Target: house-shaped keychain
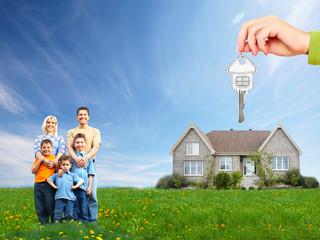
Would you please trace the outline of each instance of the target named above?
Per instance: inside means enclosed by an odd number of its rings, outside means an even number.
[[[239,97],[239,104],[238,108],[239,116],[239,122],[241,123],[244,119],[243,112],[245,96],[248,92],[248,90],[250,90],[254,87],[253,80],[253,74],[257,72],[257,69],[255,65],[250,60],[247,56],[241,53],[231,64],[227,69],[227,73],[233,74],[232,75],[232,88],[236,90]]]

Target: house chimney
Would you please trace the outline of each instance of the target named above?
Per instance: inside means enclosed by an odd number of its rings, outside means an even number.
[[[230,131],[233,131],[233,129],[230,129]]]
[[[249,129],[249,131],[252,131],[252,129]]]

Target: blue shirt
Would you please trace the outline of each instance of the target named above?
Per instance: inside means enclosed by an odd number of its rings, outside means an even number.
[[[79,187],[79,188],[84,190],[85,191],[86,191],[88,187],[89,181],[88,175],[95,175],[95,169],[93,164],[93,160],[90,158],[86,164],[85,167],[79,168],[73,159],[71,159],[72,166],[70,171],[73,173],[77,174],[78,176],[84,180],[84,184]],[[87,155],[87,153],[82,153],[76,152],[76,155],[79,157],[83,157]]]
[[[45,139],[47,139],[51,140],[52,144],[53,150],[51,153],[51,155],[58,156],[56,155],[60,152],[63,154],[67,153],[66,152],[66,144],[65,140],[63,136],[55,135],[40,135],[35,139],[34,150],[35,155],[38,151],[41,152],[41,141]]]
[[[65,199],[69,200],[74,201],[76,198],[72,189],[71,188],[72,186],[77,184],[81,179],[80,177],[75,174],[68,171],[69,172],[64,172],[62,177],[60,177],[59,178],[58,173],[56,173],[47,179],[49,179],[53,182],[54,182],[57,187],[58,187],[57,191],[55,195],[55,200],[58,199]]]

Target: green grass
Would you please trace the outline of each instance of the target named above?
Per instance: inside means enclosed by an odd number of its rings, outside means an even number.
[[[118,188],[104,188],[98,190],[99,206],[99,220],[97,224],[83,224],[76,222],[57,224],[39,225],[34,209],[33,188],[23,188],[21,189],[0,189],[0,239],[114,239],[275,239],[320,239],[319,205],[320,195],[320,189],[254,190],[250,191],[230,190],[225,191],[211,190],[170,190]]]

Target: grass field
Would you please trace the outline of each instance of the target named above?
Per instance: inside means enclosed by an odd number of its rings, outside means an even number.
[[[73,222],[58,224],[39,225],[34,209],[33,188],[21,188],[19,189],[0,189],[0,239],[149,239],[320,239],[320,219],[319,215],[320,189],[253,190],[249,191],[233,190],[164,190],[152,189],[108,188],[98,189],[99,207],[99,220],[97,224],[83,224],[79,222]]]

